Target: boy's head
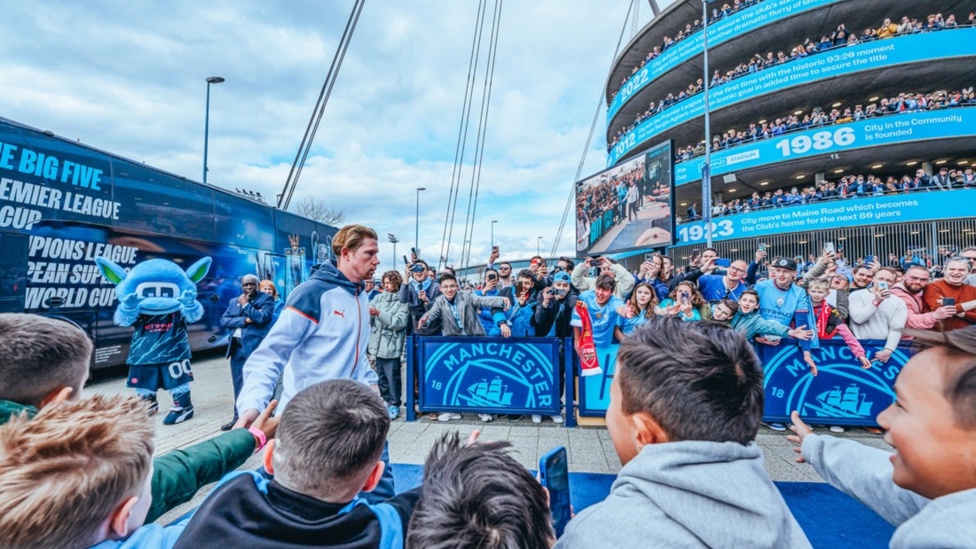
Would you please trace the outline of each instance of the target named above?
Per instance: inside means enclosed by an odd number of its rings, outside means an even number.
[[[830,292],[830,283],[828,280],[820,278],[810,280],[807,284],[807,292],[813,304],[818,304],[822,302]]]
[[[284,487],[322,501],[337,503],[349,502],[358,492],[372,490],[382,475],[384,465],[379,461],[390,426],[390,419],[383,401],[375,391],[360,383],[349,380],[333,380],[316,384],[301,391],[289,402],[281,417],[275,440],[269,443],[264,460],[265,466]]]
[[[546,494],[537,480],[507,452],[509,442],[492,442],[463,445],[457,432],[443,436],[433,447],[425,463],[422,495],[412,515],[408,530],[407,548],[444,549],[458,547],[479,547],[483,549],[522,548],[535,549],[549,548],[555,540]]]
[[[152,422],[143,403],[137,397],[109,397],[97,395],[87,399],[60,403],[43,408],[33,420],[21,415],[0,427],[0,532],[0,547],[87,547],[108,539],[123,539],[144,523],[151,503],[151,472],[154,447]]]
[[[717,321],[723,322],[730,321],[738,310],[739,306],[736,301],[729,299],[723,299],[714,305],[712,309],[712,318]]]
[[[892,457],[894,483],[931,499],[976,487],[976,470],[973,466],[976,455],[976,325],[948,332],[906,332],[915,342],[929,348],[913,356],[902,370],[895,383],[896,401],[877,417],[879,425],[886,430],[885,441],[894,447],[896,452]]]
[[[438,283],[442,294],[449,300],[453,300],[457,294],[459,289],[459,285],[455,276],[455,275],[445,272],[438,278]]]
[[[744,291],[740,296],[738,301],[739,309],[742,313],[747,314],[751,313],[757,309],[759,304],[759,298],[758,293],[754,290],[750,289]]]
[[[65,320],[30,314],[0,314],[0,400],[12,401],[19,404],[40,407],[50,402],[65,388],[71,388],[71,398],[77,398],[87,377],[93,346],[86,333],[76,325]]]
[[[608,430],[622,464],[626,464],[648,444],[685,441],[737,442],[744,445],[754,440],[761,420],[763,405],[762,367],[756,354],[740,333],[727,326],[713,322],[684,322],[675,317],[657,317],[650,320],[622,343],[618,352],[617,371],[611,390],[611,400],[607,416]]]

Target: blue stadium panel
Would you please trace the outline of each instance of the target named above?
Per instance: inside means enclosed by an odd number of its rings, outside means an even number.
[[[730,106],[805,85],[826,81],[844,75],[849,75],[916,63],[926,63],[949,58],[956,59],[976,57],[976,28],[962,28],[931,33],[912,34],[835,49],[767,69],[738,78],[724,85],[712,89],[710,96],[711,113]],[[649,142],[664,131],[703,116],[704,110],[703,94],[698,94],[653,116],[626,134],[612,149],[608,157],[607,166],[613,166],[629,152]]]

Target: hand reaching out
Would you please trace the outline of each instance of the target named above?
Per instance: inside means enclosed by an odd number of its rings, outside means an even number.
[[[791,423],[790,430],[796,434],[787,436],[786,439],[794,444],[793,451],[800,455],[795,459],[798,464],[806,462],[802,455],[802,442],[805,437],[812,433],[812,429],[801,419],[797,411],[793,411],[791,415]]]

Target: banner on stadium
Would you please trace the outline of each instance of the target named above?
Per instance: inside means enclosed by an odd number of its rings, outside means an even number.
[[[871,369],[863,369],[843,340],[833,339],[820,342],[821,348],[811,352],[818,368],[818,376],[813,376],[803,359],[802,351],[794,341],[784,339],[779,346],[757,345],[759,357],[764,365],[764,422],[787,422],[792,411],[796,410],[808,423],[828,425],[844,425],[877,426],[877,416],[895,400],[894,381],[913,353],[909,342],[901,342],[885,364],[874,364]],[[884,340],[867,340],[861,342],[869,358],[884,347]]]
[[[798,160],[854,149],[893,145],[932,139],[948,139],[976,136],[976,108],[954,108],[931,111],[916,111],[900,114],[891,114],[839,125],[831,125],[783,135],[740,145],[730,149],[712,154],[711,171],[713,177],[734,172],[777,163]],[[675,182],[677,186],[700,181],[704,157],[697,157],[675,165]]]
[[[835,199],[807,205],[777,208],[716,218],[711,222],[712,240],[716,241],[799,232],[809,232],[830,229],[973,217],[973,202],[976,198],[976,189],[958,189],[950,191],[917,191],[910,193],[874,197]],[[706,226],[703,221],[678,225],[677,238],[679,245],[706,243]]]
[[[710,91],[710,107],[712,112],[763,95],[844,75],[905,64],[952,58],[976,56],[976,28],[970,27],[943,31],[922,33],[863,43],[852,46],[837,48],[740,77]],[[647,120],[626,134],[612,149],[606,165],[611,166],[631,150],[662,132],[703,115],[704,94],[700,93],[673,106]]]
[[[838,0],[768,0],[728,16],[710,25],[708,31],[708,40],[710,49],[764,26],[820,7],[838,2]],[[656,78],[680,64],[703,52],[703,33],[699,31],[679,42],[648,63],[625,82],[609,105],[607,117],[608,125],[627,101]]]
[[[560,413],[560,338],[419,337],[412,363],[418,366],[416,373],[419,383],[419,407],[424,411],[555,415]],[[413,369],[408,367],[407,414],[413,410]]]

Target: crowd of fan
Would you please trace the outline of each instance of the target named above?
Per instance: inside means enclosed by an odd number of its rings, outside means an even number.
[[[794,132],[830,125],[842,124],[889,115],[961,107],[976,106],[976,93],[971,87],[951,92],[941,90],[926,94],[918,93],[902,93],[867,105],[857,104],[852,108],[834,104],[829,112],[821,107],[816,107],[809,112],[799,112],[770,121],[764,120],[749,123],[748,127],[742,130],[730,129],[712,139],[712,152],[717,151]],[[675,162],[678,163],[705,154],[705,141],[701,140],[698,144],[675,149]]]
[[[763,413],[763,367],[749,343],[799,345],[813,376],[818,368],[810,354],[823,339],[842,339],[862,365],[881,374],[903,337],[923,348],[903,367],[895,384],[898,400],[876,417],[897,453],[816,433],[793,411],[793,449],[828,482],[885,516],[896,526],[891,546],[963,547],[976,537],[976,525],[970,520],[976,500],[976,477],[972,471],[976,426],[976,288],[971,274],[976,246],[946,260],[944,279],[936,281],[906,256],[905,271],[872,263],[854,266],[851,278],[839,275],[839,257],[828,248],[801,278],[795,261],[757,250],[751,264],[737,258],[724,265],[713,248],[701,251],[685,274],[675,275],[663,256],[650,257],[635,275],[603,258],[592,257],[575,264],[561,257],[550,278],[542,257],[518,275],[512,300],[495,296],[504,261],[486,271],[482,305],[498,309],[502,338],[514,335],[516,309],[530,309],[533,332],[559,335],[582,325],[568,300],[585,302],[594,338],[621,339],[607,415],[609,437],[623,467],[607,498],[579,512],[558,539],[545,488],[510,455],[509,444],[447,434],[433,442],[419,487],[397,493],[392,485],[380,489],[391,419],[380,395],[363,383],[342,378],[311,384],[298,392],[279,416],[272,417],[274,402],[250,425],[154,458],[154,423],[145,402],[134,396],[83,395],[94,346],[82,329],[62,319],[25,314],[0,314],[0,538],[1,547],[87,548],[278,547],[539,548],[680,546],[811,547],[810,542],[770,479],[756,438]],[[443,292],[421,317],[419,330],[441,310],[442,330],[473,336],[483,329],[466,313],[479,305],[458,292],[454,275],[445,271],[438,280]],[[218,478],[220,482],[198,508],[166,526],[151,522]],[[407,272],[423,291],[434,291],[425,265],[418,259]],[[261,470],[233,472],[255,452],[263,450]]]
[[[936,174],[929,176],[921,169],[916,170],[915,176],[904,175],[899,178],[892,176],[885,178],[871,174],[849,175],[841,177],[837,182],[823,181],[814,186],[806,187],[801,190],[796,186],[789,190],[779,189],[762,193],[755,191],[749,199],[734,199],[727,202],[717,201],[712,207],[712,217],[754,212],[769,209],[807,205],[823,201],[857,198],[923,191],[943,191],[967,188],[976,188],[976,174],[972,168],[958,169],[943,166]],[[678,217],[677,222],[694,221],[702,217],[696,202],[686,210],[687,218]]]
[[[664,52],[702,29],[703,25],[701,19],[695,19],[692,23],[686,24],[684,28],[678,31],[673,39],[666,35],[659,46],[655,46],[639,64],[634,66],[630,74],[622,78],[620,84],[624,85],[630,77],[634,75],[649,62],[658,57]],[[710,24],[750,6],[760,3],[765,0],[735,0],[732,4],[724,3],[721,8],[714,8],[708,20]]]
[[[829,35],[823,35],[819,40],[807,37],[803,43],[794,47],[787,53],[782,50],[775,53],[769,52],[764,56],[756,54],[746,62],[740,63],[732,69],[725,71],[715,70],[710,81],[710,88],[715,88],[728,83],[737,78],[751,74],[756,72],[840,47],[855,45],[865,42],[902,35],[958,28],[954,15],[943,18],[942,14],[931,14],[925,21],[903,17],[900,24],[894,24],[891,20],[886,18],[879,29],[869,28],[859,35],[848,30],[844,24],[839,25],[836,30]],[[637,115],[631,124],[620,129],[608,144],[608,152],[630,131],[651,117],[703,91],[704,87],[704,80],[700,78],[685,89],[677,93],[670,93],[663,99],[658,102],[651,101],[647,109]],[[976,24],[976,12],[970,14],[968,22],[970,26]]]

